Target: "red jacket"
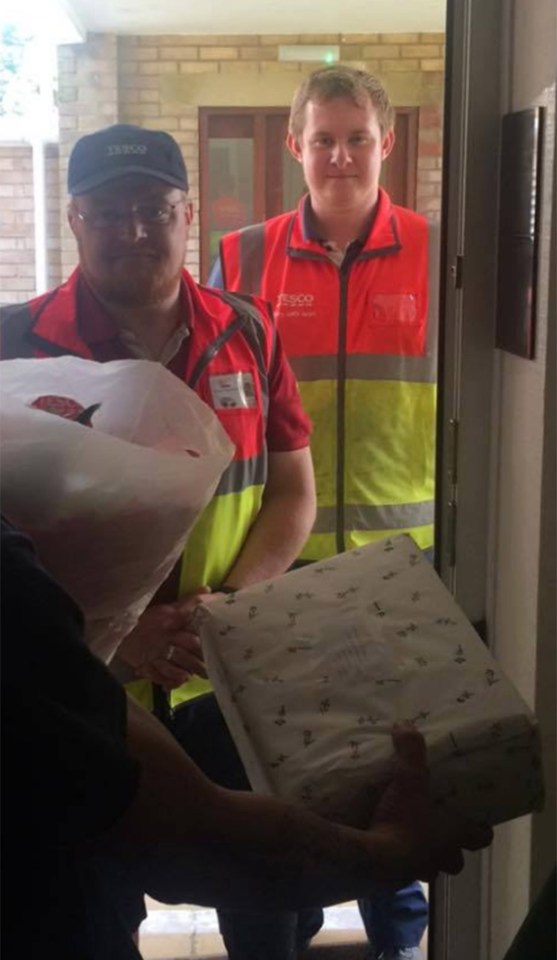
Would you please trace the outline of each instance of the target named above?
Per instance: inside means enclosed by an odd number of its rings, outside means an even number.
[[[182,358],[172,362],[171,369],[201,397],[216,412],[236,446],[236,461],[260,456],[267,447],[278,452],[308,445],[309,423],[302,411],[294,381],[276,335],[275,325],[266,303],[258,298],[236,297],[198,286],[184,269],[183,274],[184,293],[190,307],[188,321],[190,332]],[[3,359],[22,357],[52,357],[70,354],[92,359],[119,359],[131,356],[116,339],[100,345],[83,335],[80,314],[80,296],[81,274],[78,267],[64,284],[23,304],[1,308],[0,346]],[[228,390],[222,379],[240,373],[243,379]],[[243,405],[232,406],[235,394],[242,394]],[[273,408],[269,417],[270,393],[273,397]]]

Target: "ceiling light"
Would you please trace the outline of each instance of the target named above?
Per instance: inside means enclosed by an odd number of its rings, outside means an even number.
[[[317,62],[321,63],[332,64],[338,62],[340,58],[340,47],[337,45],[308,45],[301,44],[297,45],[280,45],[278,49],[278,60],[283,62],[292,61]]]

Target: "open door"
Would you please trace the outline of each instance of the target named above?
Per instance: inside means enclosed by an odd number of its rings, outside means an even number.
[[[481,635],[485,635],[487,572],[487,542],[495,302],[501,55],[503,5],[482,0],[449,0],[447,11],[447,42],[441,271],[441,296],[440,389],[436,518],[436,554],[439,573]],[[469,855],[464,872],[456,878],[444,878],[435,884],[430,939],[430,960],[488,960],[487,871],[489,853]]]

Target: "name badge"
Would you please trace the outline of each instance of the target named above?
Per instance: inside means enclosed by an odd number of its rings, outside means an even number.
[[[239,372],[223,375],[209,376],[209,383],[214,409],[229,409],[252,408],[257,407],[255,388],[252,374],[248,372]]]

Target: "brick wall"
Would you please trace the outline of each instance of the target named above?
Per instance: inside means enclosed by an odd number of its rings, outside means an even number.
[[[69,274],[76,262],[76,247],[66,222],[66,175],[69,152],[76,139],[84,133],[121,120],[170,131],[180,144],[189,170],[193,203],[197,205],[199,173],[198,106],[268,106],[288,105],[295,87],[317,64],[277,61],[280,44],[340,44],[341,61],[376,72],[385,84],[395,105],[419,107],[417,208],[431,217],[439,217],[441,200],[442,117],[444,34],[415,33],[411,34],[240,36],[139,36],[89,35],[87,43],[60,47],[58,93],[60,116],[59,159],[53,150],[47,155],[47,193],[49,236],[49,283],[53,285]],[[30,148],[0,146],[0,183],[6,216],[1,223],[0,242],[2,253],[1,300],[23,300],[33,293],[33,209]],[[192,229],[187,264],[194,276],[199,274],[198,210]]]
[[[32,148],[29,144],[0,144],[0,193],[2,208],[0,219],[0,303],[13,303],[22,302],[35,295],[35,207]],[[46,231],[47,235],[47,280],[50,287],[61,282],[60,243],[60,223],[59,155],[58,144],[46,144],[45,149]]]
[[[65,193],[60,195],[60,175],[59,144],[47,144],[45,151],[45,176],[46,210],[47,258],[47,279],[49,288],[58,285],[64,278],[61,260],[61,246],[60,225],[61,209],[65,213]]]
[[[67,223],[65,202],[67,195],[66,185],[67,163],[74,142],[82,135],[119,121],[117,62],[117,41],[114,35],[89,35],[86,44],[59,46],[58,65],[58,92],[60,135],[59,192],[62,199],[59,214],[59,226],[61,267],[64,278],[69,274],[77,262],[75,242]]]
[[[34,228],[32,174],[32,154],[30,146],[4,144],[0,151],[0,193],[2,208],[0,220],[0,302],[5,303],[23,302],[34,290]]]

